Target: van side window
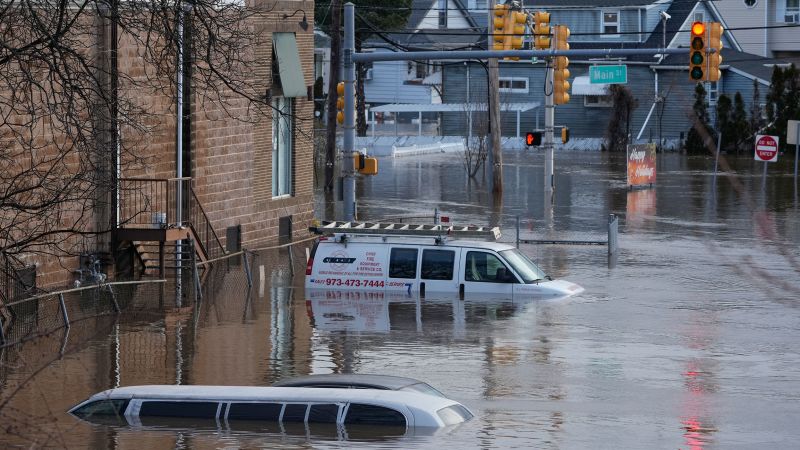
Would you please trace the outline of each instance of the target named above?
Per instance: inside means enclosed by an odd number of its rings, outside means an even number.
[[[278,421],[280,416],[283,405],[278,403],[231,403],[228,414],[228,420],[249,420]]]
[[[416,278],[417,260],[418,250],[409,248],[392,248],[390,255],[389,278]]]
[[[471,251],[467,253],[465,269],[465,281],[471,281],[501,283],[511,283],[515,282],[513,275],[505,266],[498,257],[492,254],[484,252]]]
[[[218,402],[199,402],[177,401],[143,401],[139,412],[139,416],[175,417],[190,418],[215,418],[217,414]]]
[[[455,252],[447,250],[431,250],[425,249],[423,252],[421,267],[421,278],[428,280],[453,280],[453,270],[455,258]]]
[[[350,404],[344,422],[346,424],[372,425],[395,426],[406,426],[406,420],[404,415],[400,412],[389,408],[378,406],[362,404]]]
[[[307,404],[286,404],[282,417],[282,421],[287,422],[304,422],[306,413],[308,406]]]

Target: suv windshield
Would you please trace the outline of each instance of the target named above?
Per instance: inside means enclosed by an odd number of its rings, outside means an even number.
[[[517,249],[511,249],[509,250],[501,251],[499,252],[513,269],[522,279],[524,283],[529,284],[543,279],[547,276],[540,268]]]

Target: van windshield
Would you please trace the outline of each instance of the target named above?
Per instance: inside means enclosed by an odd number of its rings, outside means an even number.
[[[499,253],[522,279],[524,284],[529,284],[543,279],[547,276],[540,268],[517,249],[509,249],[511,250],[500,251]]]

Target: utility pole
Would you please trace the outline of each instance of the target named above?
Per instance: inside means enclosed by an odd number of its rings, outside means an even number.
[[[543,145],[545,152],[544,177],[544,188],[545,192],[552,192],[554,188],[554,112],[555,108],[554,103],[554,84],[553,79],[554,71],[551,67],[553,59],[549,58],[546,70],[545,83],[545,132]]]
[[[334,187],[334,170],[336,154],[336,129],[337,123],[336,119],[337,111],[336,105],[337,95],[336,87],[339,82],[340,74],[340,54],[341,42],[339,32],[341,23],[340,18],[341,0],[331,0],[331,20],[330,35],[331,39],[330,68],[328,90],[328,95],[326,103],[326,112],[327,116],[326,123],[325,169],[325,181],[324,188],[326,192],[332,192]]]
[[[344,124],[342,169],[344,201],[343,210],[346,222],[355,220],[356,209],[355,192],[355,172],[353,156],[355,148],[355,64],[353,57],[355,50],[354,5],[349,2],[344,5],[344,44],[343,48],[344,72]]]
[[[489,104],[487,108],[489,116],[490,130],[490,158],[492,178],[493,183],[492,192],[500,195],[503,191],[502,157],[501,140],[500,105],[499,98],[499,62],[498,58],[488,58],[488,74]],[[494,21],[493,11],[495,7],[496,1],[492,1],[491,4],[489,20]],[[491,34],[488,42],[493,42]],[[492,30],[491,25],[487,29]]]

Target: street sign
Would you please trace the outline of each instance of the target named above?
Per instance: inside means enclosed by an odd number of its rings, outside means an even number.
[[[627,65],[615,65],[613,66],[590,66],[589,75],[591,84],[627,84]]]
[[[757,135],[755,143],[755,161],[773,162],[777,161],[778,155],[778,136],[762,135]]]
[[[798,130],[800,121],[796,120],[787,120],[787,144],[793,144],[798,145]]]

